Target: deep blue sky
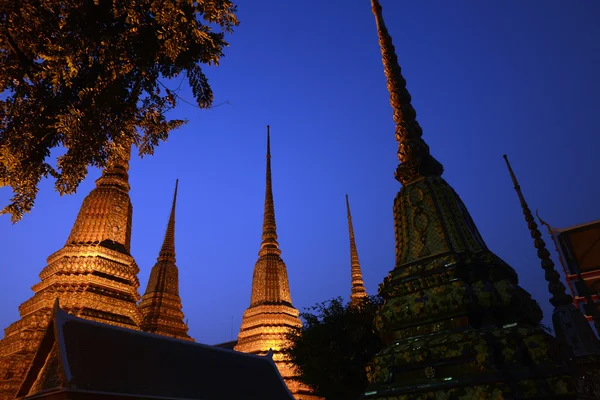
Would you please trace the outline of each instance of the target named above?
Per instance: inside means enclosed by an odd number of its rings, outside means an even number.
[[[300,309],[350,291],[350,263],[344,193],[350,196],[359,255],[368,292],[373,293],[395,262],[392,202],[401,185],[392,176],[397,164],[393,122],[369,0],[305,0],[299,1],[239,0],[239,25],[219,67],[206,70],[215,93],[215,104],[230,102],[205,112],[182,103],[176,113],[190,122],[159,147],[153,157],[133,159],[130,174],[134,210],[132,252],[139,265],[142,294],[164,236],[175,178],[180,178],[177,214],[176,243],[181,295],[193,338],[208,344],[226,341],[237,336],[243,311],[249,306],[252,274],[260,244],[264,191],[266,124],[271,124],[275,206],[282,257],[287,264],[294,305]],[[600,65],[600,2],[593,0],[572,1],[416,1],[380,0],[425,137],[435,157],[445,165],[445,177],[462,197],[489,247],[518,271],[522,285],[542,304],[548,325],[551,310],[541,269],[501,154],[508,153],[531,207],[558,228],[600,219],[599,151]],[[18,305],[29,298],[47,256],[64,245],[83,199],[93,187],[100,171],[93,169],[75,196],[58,196],[51,181],[43,181],[33,212],[14,227],[7,216],[0,217],[0,328],[18,319]],[[5,204],[12,194],[7,187],[0,190],[0,203]]]

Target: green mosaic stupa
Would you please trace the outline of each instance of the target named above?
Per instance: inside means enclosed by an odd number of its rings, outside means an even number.
[[[363,397],[369,399],[403,400],[458,399],[576,399],[575,382],[565,362],[565,349],[539,325],[543,315],[538,305],[525,290],[519,286],[517,273],[487,247],[461,198],[442,177],[443,167],[432,155],[422,135],[390,36],[383,21],[382,10],[378,0],[371,0],[377,26],[385,73],[396,125],[399,165],[394,176],[403,185],[394,202],[396,249],[396,265],[378,289],[385,300],[373,324],[385,343],[385,349],[375,356],[367,368],[370,385]]]

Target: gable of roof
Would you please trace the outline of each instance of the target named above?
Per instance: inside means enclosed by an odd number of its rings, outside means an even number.
[[[55,305],[52,320],[32,365],[17,396],[27,398],[47,392],[63,390],[125,397],[132,396],[165,399],[234,400],[239,399],[250,400],[254,399],[293,400],[271,357],[257,356],[108,325],[82,319],[69,315]],[[57,364],[64,373],[64,380],[53,383],[40,380],[48,372],[57,370]]]
[[[233,350],[236,345],[237,345],[238,341],[236,340],[232,340],[232,341],[216,344],[215,343],[214,347],[220,348]]]

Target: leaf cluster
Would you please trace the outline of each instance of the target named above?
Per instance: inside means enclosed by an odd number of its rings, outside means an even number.
[[[357,305],[345,304],[340,297],[317,304],[301,314],[304,323],[303,327],[290,333],[288,338],[291,346],[284,350],[288,358],[297,366],[300,380],[314,389],[317,394],[331,400],[342,399],[346,400],[357,398],[363,393],[368,384],[365,367],[375,354],[383,348],[380,338],[373,330],[373,320],[377,311],[383,300],[378,296],[370,296]]]
[[[185,74],[199,108],[211,108],[214,94],[200,65],[217,65],[227,44],[224,37],[238,24],[235,5],[229,0],[0,0],[0,186],[12,186],[14,196],[1,213],[11,214],[14,223],[33,207],[39,181],[44,177],[54,176],[56,189],[62,194],[73,193],[86,175],[88,166],[103,167],[113,152],[122,152],[131,142],[138,146],[140,156],[152,154],[158,142],[167,140],[169,132],[183,124],[184,120],[168,120],[164,115],[182,99],[160,82]],[[58,158],[55,167],[48,163],[49,151],[56,147],[62,147],[67,151]]]

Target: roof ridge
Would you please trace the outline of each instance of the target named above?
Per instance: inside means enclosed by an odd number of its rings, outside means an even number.
[[[96,321],[78,317],[68,313],[58,307],[56,314],[57,330],[58,328],[62,337],[62,325],[69,321],[80,322],[85,324],[94,325],[103,328],[121,331],[134,335],[144,336],[156,339],[172,341],[191,346],[198,346],[212,350],[229,353],[272,362],[272,359],[267,356],[261,356],[217,347],[213,345],[205,344],[167,336],[127,328],[119,326],[111,325]]]

